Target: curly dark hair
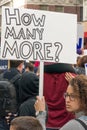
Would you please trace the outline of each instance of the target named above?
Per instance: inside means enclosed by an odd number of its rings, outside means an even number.
[[[78,64],[79,67],[81,67],[85,68],[85,63],[87,63],[87,55],[83,56],[79,59]]]
[[[79,96],[81,105],[80,106],[80,110],[82,110],[86,116],[87,114],[87,76],[80,74],[82,75],[79,75],[72,79],[69,83],[73,88],[74,93],[78,95]]]

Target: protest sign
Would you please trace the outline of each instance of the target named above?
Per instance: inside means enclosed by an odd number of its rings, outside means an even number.
[[[77,49],[83,48],[84,36],[84,29],[82,24],[78,23],[77,26]]]
[[[87,63],[85,63],[85,75],[87,75]]]
[[[50,62],[55,62],[72,63],[76,63],[76,49],[77,29],[77,16],[73,14],[60,13],[47,11],[43,11],[30,9],[26,9],[7,7],[2,7],[2,23],[1,42],[1,59],[7,59],[12,60],[10,59],[19,60],[36,60]]]

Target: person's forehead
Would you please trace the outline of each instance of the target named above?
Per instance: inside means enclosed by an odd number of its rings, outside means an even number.
[[[10,130],[17,130],[12,126],[10,126]]]
[[[66,91],[72,93],[73,91],[73,87],[70,85],[69,84]]]

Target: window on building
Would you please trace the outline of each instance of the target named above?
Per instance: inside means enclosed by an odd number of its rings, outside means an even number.
[[[40,10],[48,10],[48,5],[40,5]]]
[[[80,7],[80,21],[83,21],[83,7]]]
[[[64,7],[62,6],[55,6],[55,11],[58,12],[64,12]]]
[[[1,14],[0,16],[0,28],[1,26]]]
[[[87,21],[87,6],[86,8],[86,17],[85,15]]]
[[[83,4],[83,0],[77,0],[79,4]]]

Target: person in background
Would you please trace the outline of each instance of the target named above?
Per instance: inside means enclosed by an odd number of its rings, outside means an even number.
[[[45,97],[46,102],[48,106],[48,119],[46,124],[47,130],[52,130],[57,129],[57,130],[61,128],[65,123],[74,118],[75,118],[75,115],[66,111],[65,106],[65,101],[63,97],[63,93],[67,91],[66,90],[68,85],[68,83],[65,78],[65,73],[67,72],[71,72],[74,76],[75,72],[71,64],[59,63],[45,63],[44,68],[44,89],[43,94]]]
[[[20,81],[19,85],[20,83],[20,92],[19,90],[20,94],[19,96],[20,98],[20,104],[21,104],[19,108],[19,116],[34,116],[35,118],[36,114],[35,116],[35,111],[34,104],[36,100],[36,97],[39,93],[39,80],[38,76],[35,75],[37,74],[30,72],[27,72],[23,73],[23,74],[20,80]]]
[[[38,70],[37,70],[36,74],[39,78],[40,74],[40,66],[38,66]]]
[[[76,64],[71,65],[74,67],[77,67],[78,65],[79,59],[80,61],[81,56],[77,56]]]
[[[30,62],[28,63],[27,61],[25,64],[25,72],[31,72],[29,71],[34,72],[34,65]]]
[[[62,130],[85,130],[82,124],[82,123],[79,122],[79,120],[84,123],[87,128],[87,76],[83,75],[77,75],[76,77],[72,78],[69,82],[69,84],[65,93],[64,94],[65,101],[66,105],[66,109],[68,112],[75,113],[82,112],[82,115],[77,119],[73,119],[68,122],[59,129]],[[39,97],[37,97],[37,102],[36,100],[35,107],[36,111],[44,111],[44,105],[45,103],[44,104],[45,101],[43,97],[42,99]],[[41,113],[37,116],[39,116],[39,118],[37,117],[40,121],[40,117],[42,120]],[[44,121],[45,116],[43,119]]]
[[[10,63],[10,69],[9,69],[5,71],[0,75],[0,79],[3,80],[1,79],[5,80],[4,79],[10,80],[16,77],[16,79],[13,83],[16,90],[16,92],[17,98],[16,96],[17,100],[17,107],[18,105],[17,110],[18,112],[19,104],[19,80],[21,76],[24,65],[24,63],[21,59],[21,61],[11,60]],[[4,113],[0,113],[3,115],[0,115],[0,130],[9,130],[9,124],[11,119],[16,118],[14,117],[18,115],[10,112],[9,114],[7,110],[7,114],[6,117],[2,114]],[[4,108],[5,106],[6,105],[7,105],[5,101],[7,100],[5,99],[1,100],[0,98],[0,100],[4,102],[4,103],[3,107],[0,108]],[[12,103],[8,101],[9,105]],[[8,95],[7,96],[9,99]]]
[[[39,61],[35,61],[34,66],[34,72],[37,73],[38,68],[40,64],[40,62]]]
[[[17,101],[19,107],[19,79],[21,78],[23,67],[24,69],[24,61],[22,60],[11,60],[10,63],[10,68],[3,73],[3,78],[10,80],[17,75],[18,75],[18,77],[16,81],[14,82],[15,90],[16,88]]]
[[[36,97],[39,93],[39,77],[34,73],[30,72],[27,72],[23,73],[23,74],[20,80],[20,87],[21,85],[20,92],[20,100],[21,104],[19,108],[19,114],[17,115],[22,116],[31,116],[36,117],[36,112],[34,106],[36,99]],[[46,118],[45,123],[47,120],[47,116],[48,116],[47,114],[48,108],[46,103],[46,109],[45,107],[46,114]]]
[[[43,129],[40,123],[36,118],[27,116],[20,116],[22,117],[17,117],[11,121],[10,130],[43,130]]]
[[[76,74],[84,74],[85,76],[85,63],[87,63],[87,55],[83,55],[85,56],[80,57],[77,63],[77,66],[75,67],[74,68]]]

